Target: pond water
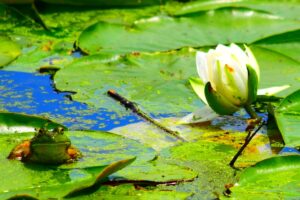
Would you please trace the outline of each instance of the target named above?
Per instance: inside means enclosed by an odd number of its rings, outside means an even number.
[[[138,117],[128,111],[129,114],[118,118],[116,113],[108,111],[104,109],[95,109],[90,107],[83,103],[73,101],[72,102],[68,96],[72,94],[68,92],[59,92],[55,91],[50,75],[45,75],[34,73],[7,71],[0,70],[0,109],[7,111],[38,115],[46,117],[63,124],[71,129],[78,130],[84,129],[95,130],[107,130],[130,123],[141,121]]]

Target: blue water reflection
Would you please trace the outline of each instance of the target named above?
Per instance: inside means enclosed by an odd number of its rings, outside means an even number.
[[[139,118],[129,112],[126,116],[119,117],[116,113],[110,112],[104,109],[96,109],[89,107],[83,103],[72,101],[68,98],[69,92],[56,92],[52,86],[52,81],[49,75],[45,75],[29,73],[8,71],[0,70],[0,109],[12,112],[18,112],[44,116],[61,123],[70,128],[76,130],[86,129],[95,130],[109,130],[116,127],[140,121]]]

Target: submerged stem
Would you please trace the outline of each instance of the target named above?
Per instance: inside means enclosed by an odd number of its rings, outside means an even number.
[[[246,104],[244,107],[244,108],[248,114],[249,114],[252,119],[258,119],[259,118],[257,114],[251,106],[250,104]]]
[[[234,168],[234,164],[243,151],[247,146],[256,134],[262,127],[262,126],[266,123],[262,120],[259,125],[257,129],[253,132],[253,130],[250,130],[246,138],[244,143],[239,150],[235,155],[231,161],[230,161],[229,165]]]

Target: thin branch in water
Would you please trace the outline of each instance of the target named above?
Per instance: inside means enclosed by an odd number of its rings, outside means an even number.
[[[164,126],[160,123],[152,118],[144,112],[138,107],[136,103],[130,101],[123,97],[115,91],[113,90],[108,90],[107,93],[110,97],[117,101],[127,109],[129,109],[133,112],[147,121],[159,128],[165,132],[182,141],[184,141],[186,140],[178,135],[180,134],[176,131],[174,131]]]
[[[264,124],[265,126],[265,121],[262,120],[259,125],[257,129],[252,133],[253,130],[250,130],[246,138],[244,143],[239,150],[235,155],[231,161],[230,161],[229,165],[234,168],[235,168],[234,165],[239,156],[241,155],[243,151],[247,146],[253,138],[262,127]]]

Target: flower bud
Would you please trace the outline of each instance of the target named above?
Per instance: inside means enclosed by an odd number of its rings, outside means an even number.
[[[219,114],[231,114],[240,108],[255,101],[257,93],[257,88],[259,80],[259,67],[254,56],[249,48],[246,45],[244,51],[234,43],[229,46],[219,45],[214,49],[210,49],[207,53],[198,51],[196,55],[196,62],[198,74],[205,85],[204,93],[207,102],[212,109]]]

